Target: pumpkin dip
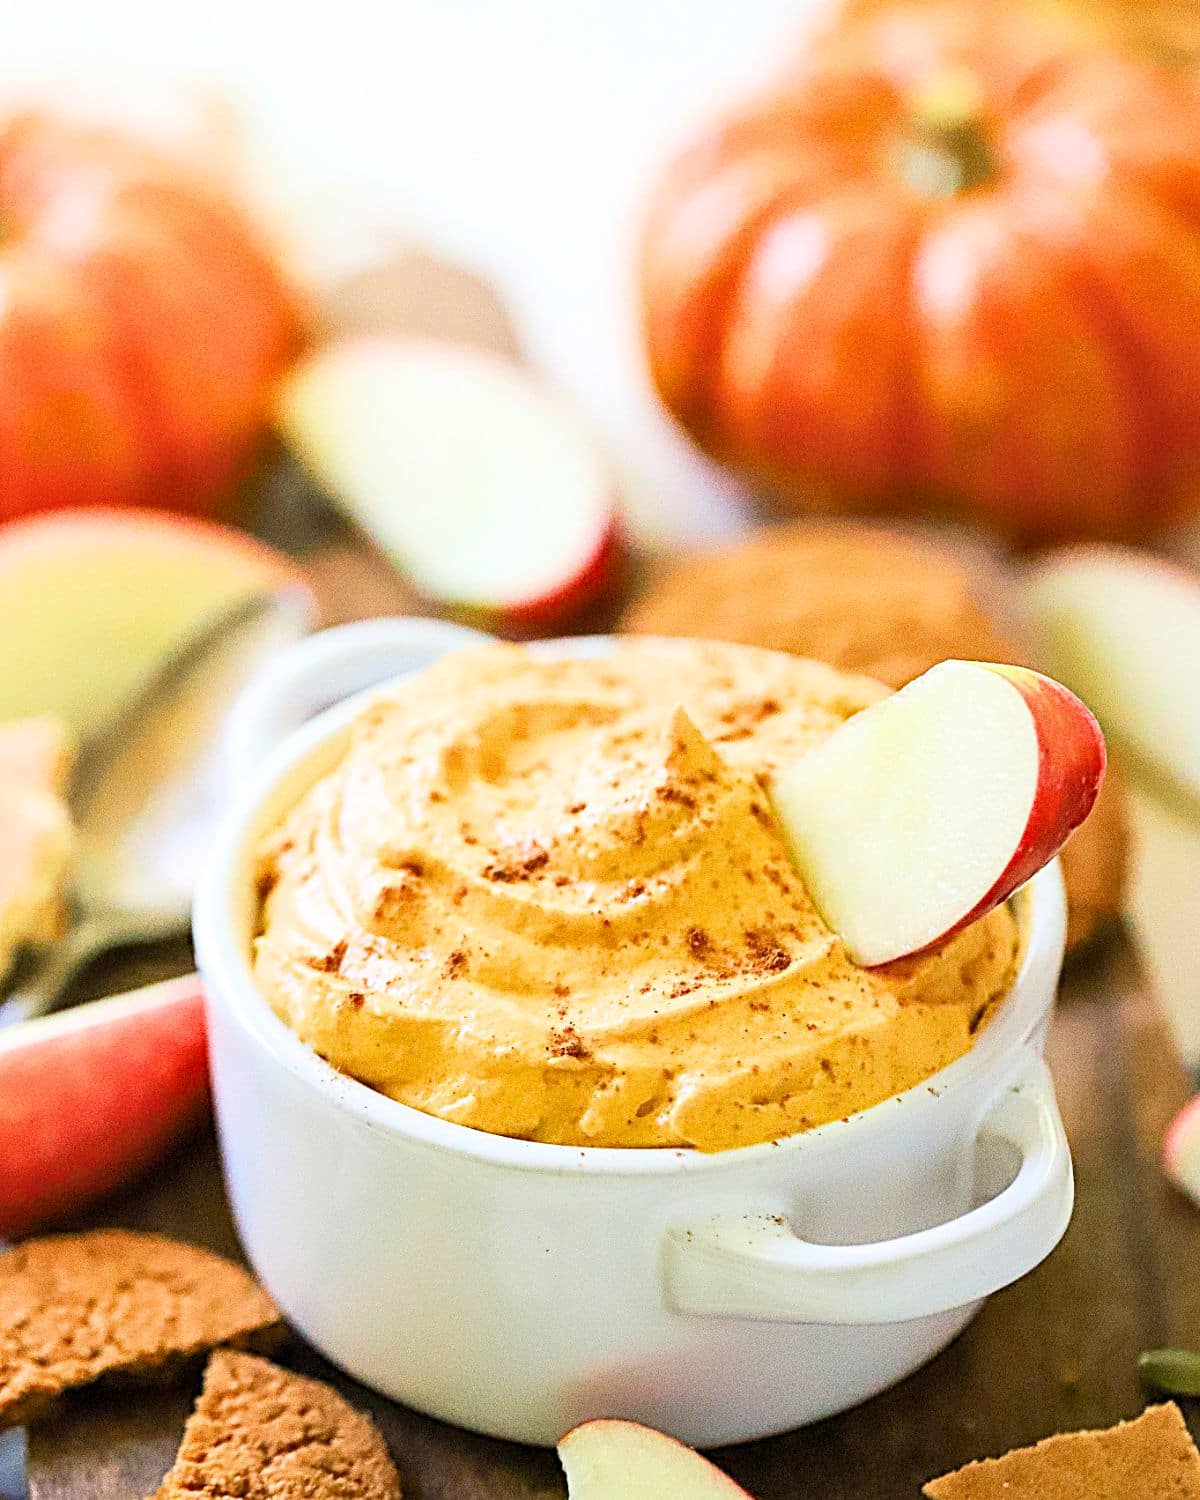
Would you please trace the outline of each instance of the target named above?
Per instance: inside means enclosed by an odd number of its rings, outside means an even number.
[[[312,787],[259,851],[263,911],[255,958],[257,977],[279,1016],[336,1068],[415,1108],[484,1131],[568,1145],[736,1147],[811,1128],[901,1093],[963,1053],[1014,973],[1019,937],[1011,911],[999,908],[935,951],[872,971],[857,968],[818,917],[794,869],[763,789],[763,774],[826,738],[844,719],[884,694],[882,685],[804,659],[713,642],[624,641],[598,659],[550,659],[503,645],[458,654],[393,688],[362,711],[342,761]]]

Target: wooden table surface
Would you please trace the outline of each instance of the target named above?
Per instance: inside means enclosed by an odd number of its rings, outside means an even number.
[[[1060,1248],[1035,1273],[995,1297],[951,1348],[903,1384],[852,1412],[776,1439],[722,1451],[714,1457],[759,1500],[916,1500],[922,1481],[976,1457],[997,1453],[1062,1429],[1107,1424],[1140,1411],[1147,1398],[1135,1371],[1140,1349],[1169,1343],[1200,1346],[1200,1212],[1167,1187],[1158,1168],[1159,1143],[1168,1120],[1191,1091],[1126,941],[1117,935],[1069,971],[1049,1053],[1077,1169],[1077,1202],[1073,1222]],[[78,1398],[28,1438],[27,1479],[31,1500],[138,1500],[151,1494],[171,1462],[195,1383],[185,1390]],[[349,1382],[298,1342],[283,1357],[295,1367],[330,1379],[375,1416],[390,1443],[409,1500],[560,1500],[566,1491],[554,1455],[474,1436],[408,1411]],[[142,1183],[93,1210],[83,1223],[158,1230],[238,1255],[210,1131],[181,1148]],[[391,574],[348,541],[325,539],[314,564],[329,620],[410,606]],[[86,980],[97,994],[188,966],[188,953],[181,947],[111,962]]]

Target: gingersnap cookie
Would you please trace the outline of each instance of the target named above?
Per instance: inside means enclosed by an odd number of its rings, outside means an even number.
[[[273,1347],[283,1332],[279,1311],[247,1271],[208,1251],[155,1235],[108,1230],[33,1239],[0,1254],[0,1428],[28,1423],[64,1392],[107,1378],[155,1381],[190,1359],[225,1344]]]
[[[1200,1500],[1200,1458],[1177,1405],[1170,1403],[1149,1408],[1140,1417],[1108,1429],[1061,1434],[999,1458],[975,1463],[926,1484],[922,1493],[931,1500],[1103,1500]]]
[[[975,599],[968,572],[945,550],[876,525],[822,525],[803,522],[770,528],[742,543],[686,557],[632,604],[619,627],[633,633],[718,639],[813,657],[846,671],[872,676],[896,689],[948,656],[979,660],[1011,660],[1012,648]]]
[[[328,1384],[303,1378],[253,1355],[221,1349],[212,1356],[205,1374],[203,1389],[186,1427],[176,1461],[153,1500],[295,1500],[400,1500],[400,1482],[382,1437],[369,1418],[353,1409]]]
[[[950,550],[877,525],[798,523],[770,528],[743,543],[691,556],[678,564],[629,608],[619,627],[632,633],[719,639],[812,657],[899,688],[943,659],[956,658],[1034,665],[977,601],[978,582]],[[1068,947],[1080,946],[1118,916],[1123,908],[1129,841],[1124,792],[1111,766],[1095,809],[1064,848],[1062,862],[1070,909]]]

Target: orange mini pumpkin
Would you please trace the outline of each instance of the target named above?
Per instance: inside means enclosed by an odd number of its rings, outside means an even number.
[[[1077,536],[1135,538],[1195,511],[1200,500],[1200,93],[1189,78],[1123,48],[1072,43],[1069,28],[1037,26],[1026,13],[979,1],[930,7],[894,4],[835,28],[794,73],[693,145],[670,170],[652,209],[643,256],[644,319],[651,369],[664,402],[711,453],[785,493],[799,509],[954,510],[1029,542]]]
[[[298,344],[299,320],[292,293],[244,214],[210,182],[128,137],[27,115],[0,129],[0,520],[36,510],[75,505],[153,505],[207,511],[236,478],[265,426],[271,387]]]

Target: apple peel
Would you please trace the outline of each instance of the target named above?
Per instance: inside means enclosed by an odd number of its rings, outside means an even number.
[[[819,912],[858,964],[871,967],[916,954],[944,941],[1004,901],[1049,861],[1092,808],[1105,772],[1105,745],[1099,726],[1085,705],[1058,682],[1022,667],[952,660],[941,663],[896,693],[850,718],[825,743],[777,773],[769,791],[793,858]]]
[[[199,976],[193,974],[0,1030],[0,1235],[15,1236],[77,1209],[132,1178],[151,1163],[204,1115],[209,1094],[203,990]]]
[[[614,1419],[598,1419],[578,1425],[560,1440],[557,1451],[568,1480],[569,1500],[700,1500],[751,1500],[746,1491],[706,1459],[674,1438],[636,1422]]]

